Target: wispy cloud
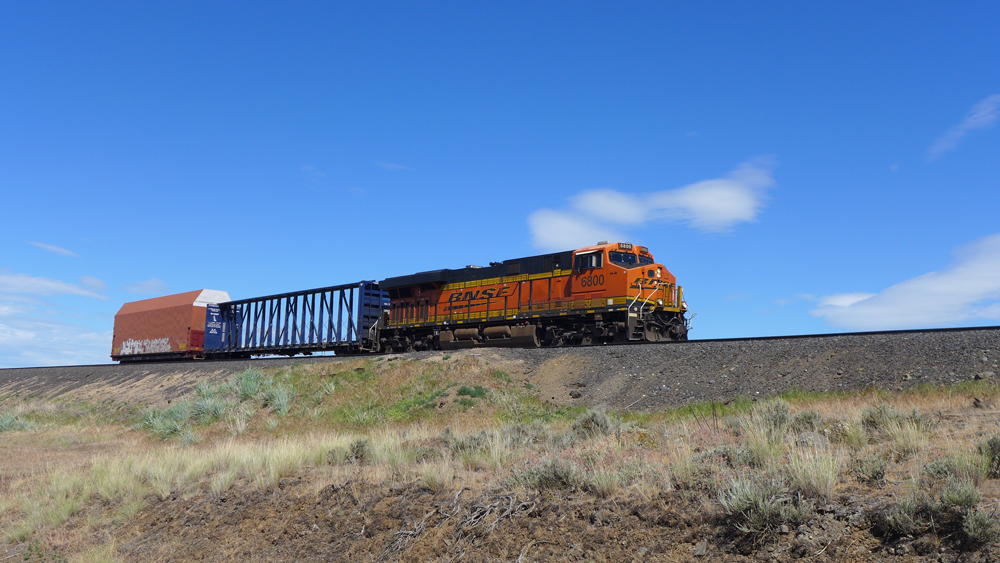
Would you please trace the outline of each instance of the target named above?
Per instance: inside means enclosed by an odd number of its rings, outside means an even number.
[[[404,165],[388,162],[379,161],[374,164],[384,169],[391,170],[410,171],[414,170],[412,167]]]
[[[49,318],[41,318],[23,315],[4,318],[0,318],[0,367],[39,366],[104,363],[110,363],[112,331],[99,332],[86,327]]]
[[[168,291],[169,287],[167,283],[157,278],[150,278],[143,281],[127,284],[124,287],[125,290],[134,294],[153,294],[164,293]]]
[[[52,279],[5,271],[0,271],[0,293],[5,293],[25,295],[77,295],[100,299],[106,299],[107,297],[99,294],[92,290],[79,285]]]
[[[326,173],[314,165],[302,165],[301,170],[310,178],[315,179],[325,177]]]
[[[810,313],[823,319],[830,325],[852,329],[873,330],[938,327],[983,320],[1000,321],[1000,233],[977,240],[958,249],[953,263],[942,271],[931,272],[889,287],[877,293],[841,293],[817,298],[818,306]]]
[[[76,257],[80,256],[74,252],[64,248],[40,242],[34,241],[28,241],[28,243],[35,246],[51,252],[68,256]]]
[[[80,285],[92,291],[97,292],[104,291],[108,285],[105,282],[95,277],[86,275],[79,278]]]
[[[625,240],[623,229],[659,222],[680,223],[703,232],[728,232],[741,223],[754,221],[763,207],[767,189],[774,185],[768,161],[762,159],[742,164],[723,178],[706,180],[675,189],[641,194],[629,194],[609,189],[589,190],[570,198],[569,209],[564,211],[544,209],[533,212],[528,218],[534,246],[545,249],[564,249],[593,243],[599,240]]]
[[[946,133],[934,141],[928,149],[927,161],[934,161],[942,155],[955,149],[970,131],[989,128],[993,126],[1000,115],[1000,94],[993,94],[975,104],[963,121],[949,129]]]

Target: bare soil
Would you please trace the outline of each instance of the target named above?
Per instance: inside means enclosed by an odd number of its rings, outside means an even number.
[[[763,542],[737,535],[719,508],[679,491],[662,492],[649,499],[636,490],[606,500],[578,491],[510,491],[493,495],[458,487],[434,492],[417,482],[365,483],[350,479],[340,483],[316,482],[308,475],[283,480],[277,490],[269,493],[237,489],[216,498],[207,495],[154,501],[126,528],[117,533],[119,549],[129,561],[399,561],[408,562],[449,561],[602,561],[831,561],[996,561],[1000,554],[996,546],[962,546],[923,537],[885,542],[874,533],[866,517],[877,495],[860,485],[848,488],[838,499],[817,507],[817,515],[806,525],[784,530]]]

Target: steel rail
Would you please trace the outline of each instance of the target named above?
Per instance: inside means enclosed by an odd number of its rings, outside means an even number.
[[[523,348],[531,350],[554,350],[568,348],[581,348],[611,346],[656,345],[678,345],[712,343],[766,341],[820,339],[843,337],[888,336],[918,334],[953,333],[987,331],[1000,331],[1000,326],[980,326],[978,327],[963,327],[854,332],[822,333],[798,335],[742,337],[656,341],[631,341],[607,343],[569,345],[555,347]],[[60,367],[82,368],[115,365],[137,366],[142,365],[207,363],[218,362],[260,362],[319,359],[345,359],[394,354],[398,353],[383,352],[376,354],[353,354],[341,356],[313,355],[268,357],[264,358],[247,358],[185,359],[125,362],[118,364],[90,364],[76,365],[0,368],[0,371],[11,369],[24,370],[39,370]],[[461,349],[480,351],[492,347],[486,346]],[[416,352],[404,352],[408,354]]]

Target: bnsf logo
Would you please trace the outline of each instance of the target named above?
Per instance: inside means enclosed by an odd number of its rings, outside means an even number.
[[[467,301],[473,301],[500,298],[505,297],[513,293],[513,286],[507,286],[499,288],[489,288],[478,290],[452,293],[448,298],[448,302]]]
[[[651,288],[656,288],[660,285],[659,280],[652,278],[645,278],[639,277],[634,280],[630,286],[630,289]]]

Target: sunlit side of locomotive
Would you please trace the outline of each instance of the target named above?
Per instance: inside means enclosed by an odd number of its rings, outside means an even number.
[[[379,284],[390,294],[391,306],[384,324],[384,344],[397,350],[442,348],[448,349],[478,346],[551,346],[619,342],[634,340],[685,340],[688,328],[682,290],[671,272],[656,262],[647,248],[625,243],[603,243],[570,251],[497,262],[482,268],[472,266],[456,270],[438,270],[383,280]]]

